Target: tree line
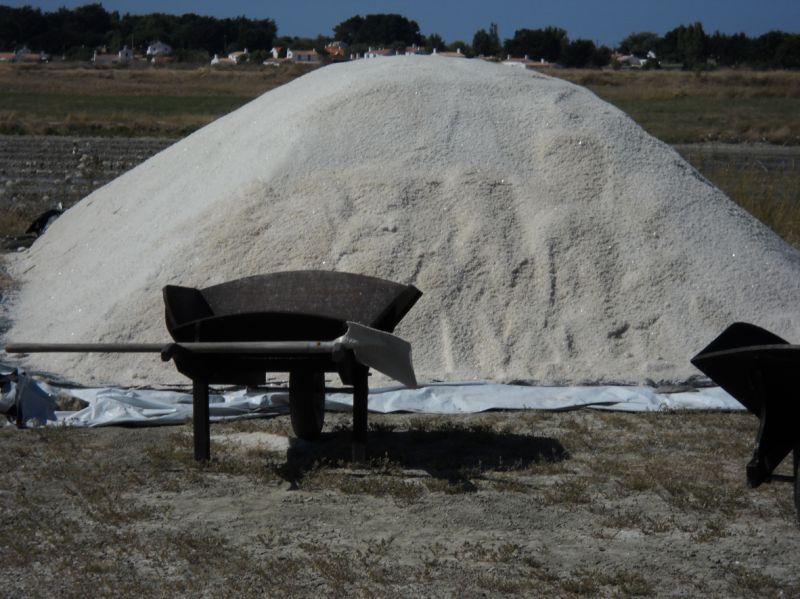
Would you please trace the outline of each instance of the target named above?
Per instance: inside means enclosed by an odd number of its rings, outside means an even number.
[[[221,19],[193,14],[173,15],[158,13],[134,15],[106,11],[101,4],[89,4],[73,9],[61,8],[50,13],[29,7],[16,8],[0,5],[0,50],[12,50],[23,46],[72,59],[85,59],[97,47],[104,46],[114,53],[125,45],[141,52],[151,41],[160,40],[172,45],[177,59],[203,61],[213,54],[224,54],[245,48],[267,50],[275,46],[322,49],[331,41],[346,42],[353,53],[363,53],[370,46],[388,47],[402,53],[409,46],[416,45],[430,51],[459,51],[466,55],[503,58],[508,55],[561,64],[566,67],[601,67],[614,63],[613,49],[586,39],[570,39],[565,29],[554,27],[517,29],[511,38],[501,40],[496,23],[477,31],[470,42],[459,40],[447,43],[436,33],[424,36],[416,22],[397,14],[378,14],[352,17],[334,26],[332,37],[322,35],[312,38],[280,36],[274,19],[225,18]],[[743,34],[706,33],[701,23],[678,26],[662,36],[652,32],[634,32],[621,41],[615,50],[643,58],[656,56],[644,65],[655,68],[664,63],[679,64],[686,68],[703,68],[710,63],[728,67],[777,68],[800,69],[800,34],[774,31],[752,38]]]
[[[62,55],[69,59],[82,59],[93,52],[94,48],[104,46],[114,53],[126,46],[141,52],[152,41],[158,40],[171,44],[180,58],[182,54],[189,58],[200,52],[206,59],[209,54],[233,51],[248,48],[271,49],[277,33],[277,25],[273,19],[254,20],[243,17],[221,19],[193,14],[175,15],[159,13],[140,15],[121,14],[116,11],[108,12],[99,4],[89,4],[73,9],[61,8],[50,13],[29,7],[15,8],[0,5],[0,50],[12,50],[25,45],[34,51],[43,51],[52,55]]]

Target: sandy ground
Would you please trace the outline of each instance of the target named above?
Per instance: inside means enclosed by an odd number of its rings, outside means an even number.
[[[623,414],[581,410],[569,412],[492,413],[470,416],[370,415],[370,463],[358,467],[349,463],[349,414],[329,414],[322,440],[311,445],[291,437],[288,417],[212,425],[212,464],[202,468],[191,460],[191,427],[18,430],[10,426],[0,429],[3,476],[0,486],[0,568],[5,596],[418,596],[422,597],[547,596],[799,596],[797,560],[800,540],[790,485],[777,483],[747,490],[744,472],[758,421],[746,413]]]

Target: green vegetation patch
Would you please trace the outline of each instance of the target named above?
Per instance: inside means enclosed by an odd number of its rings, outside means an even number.
[[[219,95],[192,96],[154,95],[106,95],[102,96],[79,94],[53,93],[35,93],[20,91],[8,91],[0,95],[0,111],[14,111],[27,116],[37,116],[43,119],[53,119],[64,118],[71,114],[78,113],[112,115],[117,116],[121,113],[149,115],[153,117],[167,117],[177,115],[203,115],[216,116],[232,111],[249,101],[251,97]]]
[[[786,145],[800,144],[800,102],[797,98],[769,97],[756,97],[732,99],[721,97],[681,96],[672,98],[618,98],[614,100],[615,105],[626,112],[652,135],[668,143],[690,143],[711,141],[732,143],[747,142],[762,142]]]

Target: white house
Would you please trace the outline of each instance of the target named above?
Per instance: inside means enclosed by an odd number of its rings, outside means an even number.
[[[645,67],[649,60],[656,60],[656,54],[652,51],[649,50],[645,58],[638,57],[632,54],[630,55],[617,55],[614,57],[617,63],[623,68],[639,69]]]
[[[116,54],[114,54],[105,52],[105,48],[102,48],[101,51],[95,50],[92,59],[92,63],[96,65],[124,65],[131,64],[134,60],[134,55],[133,50],[125,46]]]
[[[333,41],[325,46],[325,52],[333,59],[345,59],[347,55],[347,50],[349,46],[345,42],[339,41]]]
[[[27,46],[22,46],[24,47],[14,52],[0,53],[0,62],[18,62],[41,63],[50,61],[50,56],[44,52],[36,53],[31,51]]]
[[[406,56],[413,55],[423,55],[427,54],[425,48],[415,45],[417,44],[412,44],[412,46],[406,47],[405,54]]]
[[[433,55],[446,57],[457,58],[466,58],[466,56],[461,52],[461,48],[456,47],[456,52],[445,51],[443,52],[438,52],[434,47]]]
[[[240,63],[249,61],[249,53],[247,47],[242,51],[237,51],[233,52],[228,55],[228,59],[232,61],[235,65]]]
[[[364,58],[375,58],[386,57],[396,55],[396,52],[390,49],[384,48],[374,49],[371,47],[369,47],[368,51],[364,53]]]
[[[310,50],[295,50],[287,49],[287,59],[291,60],[297,63],[318,63],[321,59],[320,55],[314,49]]]
[[[172,51],[172,47],[164,42],[158,41],[153,41],[148,47],[145,54],[149,57],[154,57],[162,55],[169,55]]]
[[[235,61],[228,57],[224,57],[220,58],[216,53],[214,55],[210,62],[211,65],[233,65],[237,64]]]

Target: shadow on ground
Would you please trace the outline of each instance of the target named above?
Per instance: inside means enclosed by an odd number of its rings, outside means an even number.
[[[422,470],[432,477],[457,484],[469,485],[469,478],[489,472],[526,470],[535,465],[560,462],[569,458],[569,454],[557,439],[547,437],[455,428],[451,430],[401,431],[375,430],[369,433],[366,469],[384,468],[388,464],[403,470]],[[294,485],[298,484],[312,468],[352,468],[351,456],[350,433],[346,431],[324,433],[318,441],[308,442],[293,438],[287,454],[287,463],[279,469],[281,476]]]

